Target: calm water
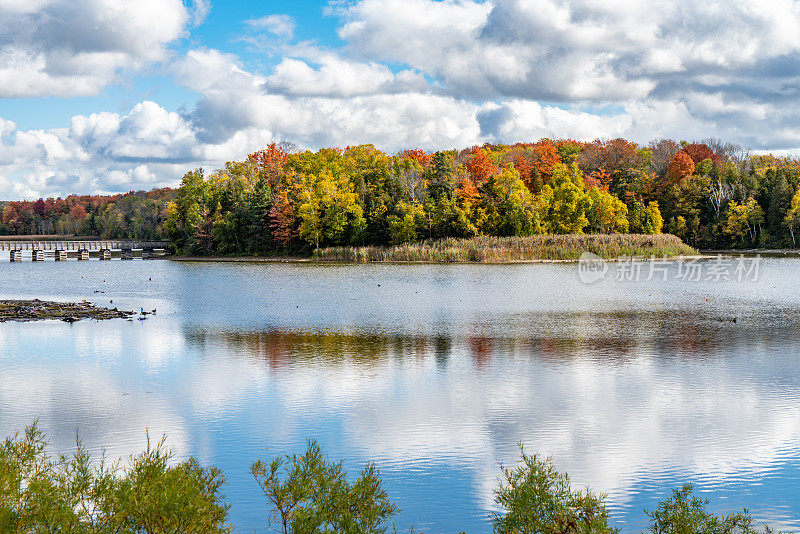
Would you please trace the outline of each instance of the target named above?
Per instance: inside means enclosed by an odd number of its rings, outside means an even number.
[[[515,461],[518,443],[549,456],[577,482],[607,492],[615,522],[626,532],[638,532],[646,525],[643,508],[652,508],[673,487],[690,480],[720,513],[747,506],[756,518],[781,528],[800,528],[800,259],[763,260],[758,282],[693,282],[671,279],[637,283],[608,280],[589,286],[579,283],[575,265],[452,266],[191,264],[162,261],[132,262],[0,263],[0,297],[82,300],[129,309],[157,309],[157,316],[144,321],[0,323],[0,435],[6,435],[38,419],[58,450],[72,446],[76,427],[89,448],[123,456],[142,449],[146,431],[168,434],[168,441],[182,456],[194,455],[225,470],[233,521],[240,532],[267,532],[265,508],[247,471],[252,459],[303,450],[306,438],[317,438],[329,455],[354,470],[370,459],[379,465],[391,495],[403,510],[396,525],[431,532],[487,533],[499,461]]]

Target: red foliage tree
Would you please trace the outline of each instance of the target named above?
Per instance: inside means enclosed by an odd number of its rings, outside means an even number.
[[[288,152],[273,142],[264,149],[249,155],[248,159],[256,165],[257,171],[260,177],[268,182],[273,190],[277,188],[284,171],[285,166],[288,156]]]
[[[587,189],[594,187],[597,187],[602,190],[608,191],[612,182],[612,179],[608,172],[601,168],[592,172],[589,174],[584,176],[584,184]]]
[[[76,204],[72,206],[69,212],[72,217],[77,221],[81,221],[87,217],[87,212],[83,204]]]
[[[685,146],[682,151],[690,157],[695,165],[707,159],[711,159],[715,164],[719,164],[721,160],[720,156],[715,153],[708,145],[701,143],[693,143]]]
[[[640,166],[640,161],[637,144],[620,138],[607,140],[597,139],[584,145],[578,160],[581,170],[587,175],[601,170],[610,175],[618,171],[623,171]]]
[[[34,212],[41,217],[44,217],[47,211],[47,205],[44,200],[41,198],[34,202],[32,207]]]
[[[285,247],[294,239],[299,235],[297,227],[297,218],[293,209],[292,204],[288,197],[286,189],[279,191],[279,192],[269,212],[270,224],[275,241]]]

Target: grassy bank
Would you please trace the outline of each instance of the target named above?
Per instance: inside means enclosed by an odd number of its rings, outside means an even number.
[[[334,247],[319,249],[314,252],[313,258],[321,261],[372,262],[505,262],[547,260],[577,260],[583,252],[588,251],[608,259],[629,256],[676,256],[698,254],[697,250],[683,243],[678,237],[669,234],[651,235],[629,234],[576,234],[572,235],[540,235],[525,237],[498,237],[482,236],[468,239],[450,238],[394,246]]]

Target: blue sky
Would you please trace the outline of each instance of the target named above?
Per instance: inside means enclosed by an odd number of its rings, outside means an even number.
[[[187,36],[172,43],[171,48],[179,54],[194,48],[203,47],[222,50],[236,54],[246,66],[255,69],[266,69],[278,63],[280,56],[262,52],[242,40],[249,30],[244,21],[256,19],[273,14],[287,14],[296,20],[296,35],[298,39],[317,42],[326,47],[340,47],[341,41],[336,32],[336,17],[323,15],[328,3],[300,0],[284,1],[259,1],[223,2],[213,5],[202,24],[190,31]],[[68,98],[58,97],[24,97],[0,99],[0,117],[14,121],[22,129],[41,129],[64,127],[75,114],[90,114],[99,110],[127,113],[138,101],[155,100],[163,107],[172,111],[192,108],[199,97],[198,93],[184,88],[169,75],[163,72],[163,66],[154,65],[119,84],[109,85],[93,96]]]
[[[291,141],[302,149],[372,143],[390,153],[404,148],[462,148],[486,142],[530,141],[543,137],[624,137],[643,144],[661,137],[694,140],[715,136],[761,152],[796,153],[800,145],[800,8],[795,0],[733,0],[705,3],[618,0],[600,3],[590,0],[353,0],[330,2],[175,0],[0,0],[0,199],[31,198],[72,193],[108,193],[173,185],[192,167],[216,168],[274,141]]]

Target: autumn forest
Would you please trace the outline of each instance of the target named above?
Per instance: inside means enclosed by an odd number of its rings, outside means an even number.
[[[290,143],[274,144],[212,172],[197,169],[187,172],[178,188],[111,196],[76,196],[1,203],[0,235],[31,234],[94,235],[113,238],[170,238],[177,253],[201,255],[308,253],[317,248],[338,245],[388,245],[448,237],[599,233],[672,233],[697,248],[794,247],[800,222],[800,159],[751,154],[740,146],[713,139],[693,143],[663,139],[641,145],[622,139],[600,139],[590,142],[543,139],[533,143],[500,144],[431,153],[410,149],[391,156],[370,145],[299,152]]]

